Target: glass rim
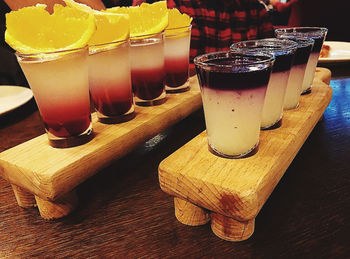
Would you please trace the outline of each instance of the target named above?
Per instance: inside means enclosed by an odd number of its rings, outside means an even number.
[[[281,32],[293,34],[301,34],[308,35],[319,34],[323,35],[328,32],[328,28],[324,27],[317,27],[311,26],[308,26],[304,27],[293,27],[279,28],[275,29],[275,33]],[[310,31],[307,31],[308,30]]]
[[[124,42],[128,42],[129,40],[129,36],[127,39],[115,41],[104,43],[96,44],[92,45],[88,45],[89,48],[96,48],[110,45],[124,43]]]
[[[164,34],[165,30],[164,30],[160,32],[147,34],[141,35],[130,37],[129,36],[130,41],[135,40],[141,40],[145,38],[149,38],[153,36]]]
[[[47,56],[61,54],[74,52],[78,52],[86,49],[87,51],[89,46],[87,45],[84,46],[79,48],[65,49],[53,51],[40,52],[36,53],[25,53],[18,51],[15,52],[15,55],[18,57],[27,58],[25,57],[43,56]]]
[[[305,37],[301,37],[300,35],[296,35],[290,34],[292,35],[280,35],[281,38],[279,39],[287,39],[293,41],[294,41],[298,44],[298,48],[301,47],[305,47],[311,45],[313,46],[315,42],[315,40],[311,38]]]
[[[291,51],[295,50],[298,46],[298,43],[294,41],[287,38],[264,38],[266,39],[252,40],[242,41],[234,43],[230,46],[230,50],[241,49],[255,51],[264,51],[264,47],[268,48],[265,50],[269,51],[268,47],[273,47],[273,45],[258,45],[255,47],[259,47],[256,50],[252,49],[251,50],[249,46],[241,46],[243,47],[236,46],[240,44],[251,43],[257,42],[258,43],[265,43],[263,42],[270,43],[281,43],[275,47],[281,47],[276,49],[275,50],[278,51]],[[287,43],[289,45],[282,45],[283,43]],[[274,49],[271,49],[273,53]]]
[[[212,52],[199,55],[194,58],[194,63],[195,65],[199,65],[205,67],[212,67],[229,68],[236,67],[249,66],[253,66],[266,63],[274,62],[275,59],[274,55],[264,52],[256,52],[244,50],[234,49],[236,50],[222,51]],[[267,58],[264,60],[256,60],[256,61],[238,64],[231,64],[229,65],[206,62],[200,61],[202,60],[200,59],[207,58],[207,61],[212,60],[214,60],[214,58],[210,59],[207,57],[213,56],[217,56],[216,60],[218,59],[222,59],[230,56],[230,54],[236,54],[241,56],[254,57],[258,57],[258,56]],[[218,57],[220,56],[221,58]]]
[[[192,24],[191,24],[187,26],[183,26],[174,28],[167,29],[166,27],[165,31],[172,31],[182,29],[188,29],[192,28]]]

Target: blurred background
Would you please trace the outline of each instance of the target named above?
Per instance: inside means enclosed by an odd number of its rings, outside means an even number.
[[[350,33],[347,24],[349,24],[348,20],[350,7],[350,0],[337,0],[333,1],[325,0],[255,0],[260,2],[265,7],[269,14],[272,22],[274,26],[279,27],[306,26],[313,26],[326,27],[329,29],[326,41],[350,41]],[[64,4],[62,0],[0,0],[0,85],[14,85],[29,86],[17,62],[12,49],[4,42],[4,34],[6,27],[5,18],[5,14],[11,10],[16,10],[24,6],[29,6],[39,2],[48,4],[50,10],[55,2]],[[109,8],[115,6],[129,6],[133,4],[132,0],[77,0],[77,2],[85,3],[97,9]],[[148,0],[149,3],[156,2],[153,0]],[[139,0],[133,0],[136,2]]]

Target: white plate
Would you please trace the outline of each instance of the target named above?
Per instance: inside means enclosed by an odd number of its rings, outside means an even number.
[[[5,114],[23,105],[29,101],[33,96],[33,95],[32,91],[28,88],[18,86],[14,86],[0,85],[0,116]]]
[[[324,63],[343,62],[350,61],[350,42],[329,41],[328,41],[325,41],[324,44],[330,46],[330,49],[329,56],[325,58],[319,58],[319,63]]]

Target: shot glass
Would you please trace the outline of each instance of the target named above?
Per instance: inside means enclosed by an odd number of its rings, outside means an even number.
[[[265,95],[273,64],[274,58],[271,54],[265,53],[258,53],[239,51],[221,51],[198,56],[194,59],[197,75],[199,80],[204,111],[209,150],[216,155],[227,158],[237,158],[245,156],[251,153],[257,147],[259,142],[261,118]]]
[[[294,27],[292,28],[280,28],[275,30],[276,37],[280,38],[284,36],[295,36],[304,38],[304,37],[313,39],[315,42],[308,60],[307,66],[302,87],[302,94],[310,93],[315,72],[315,71],[322,46],[327,34],[328,30],[327,28],[319,27]]]
[[[131,58],[131,72],[132,86],[136,104],[142,106],[148,106],[157,105],[165,102],[166,98],[165,85],[164,46],[164,32],[159,33],[135,37],[130,39],[131,50],[130,54]]]
[[[123,41],[115,42],[99,45],[89,46],[89,55],[88,59],[89,69],[89,82],[90,92],[99,120],[104,123],[115,123],[127,121],[135,117],[133,98],[131,83],[130,54],[130,47],[129,40],[125,40]]]
[[[302,90],[302,85],[304,81],[307,66],[310,54],[314,44],[314,40],[309,38],[300,38],[291,36],[287,38],[294,41],[298,44],[291,70],[290,75],[288,81],[286,93],[284,101],[284,106],[283,106],[285,110],[294,109],[299,106],[300,97]]]
[[[88,77],[88,65],[87,61],[88,55],[88,47],[62,51],[33,54],[16,53],[17,59],[33,92],[38,108],[48,136],[49,142],[51,146],[60,148],[76,146],[88,142],[93,136],[92,131]]]
[[[190,26],[178,28],[170,29],[166,29],[165,34],[164,50],[165,60],[165,64],[166,80],[165,78],[166,91],[170,93],[174,93],[183,92],[189,90],[189,54],[190,46],[191,28],[191,24]]]
[[[232,51],[237,48],[249,51],[267,52],[275,56],[275,60],[270,79],[267,89],[263,109],[261,123],[261,128],[264,129],[274,128],[279,125],[283,115],[283,107],[286,90],[292,64],[298,44],[294,41],[282,39],[270,38],[269,39],[245,41],[236,43],[230,46]]]

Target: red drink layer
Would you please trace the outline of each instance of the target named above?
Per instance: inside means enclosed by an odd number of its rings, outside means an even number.
[[[141,99],[146,100],[151,100],[156,98],[160,96],[164,89],[165,76],[163,67],[157,67],[159,68],[143,69],[132,69],[131,73],[132,81],[132,86],[135,96]]]
[[[167,86],[172,87],[178,87],[182,85],[187,81],[188,77],[188,72],[189,62],[188,57],[185,57],[181,58],[165,58],[166,83]]]
[[[91,120],[90,111],[87,107],[86,103],[76,103],[72,104],[59,106],[50,106],[40,110],[42,119],[47,130],[48,131],[55,136],[60,137],[67,137],[74,136],[78,135],[82,133],[89,127]]]
[[[96,109],[102,114],[106,116],[115,116],[122,115],[129,111],[132,106],[132,94],[128,85],[120,86],[109,86],[95,85],[89,88],[94,92],[91,95]]]

